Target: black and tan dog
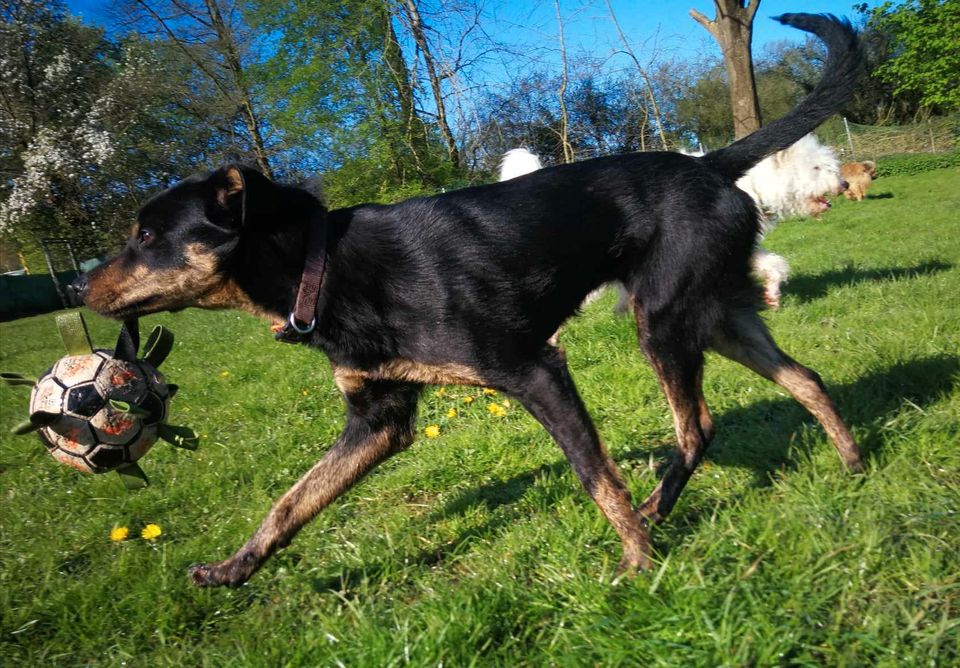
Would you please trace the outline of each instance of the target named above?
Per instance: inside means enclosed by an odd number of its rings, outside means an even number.
[[[711,348],[784,387],[821,422],[848,469],[861,469],[860,453],[816,374],[779,350],[757,313],[761,294],[750,277],[750,258],[757,239],[758,223],[755,203],[733,184],[747,169],[771,153],[788,147],[831,115],[851,94],[860,66],[860,46],[849,24],[828,16],[792,14],[779,21],[816,34],[827,43],[829,54],[822,81],[795,111],[728,147],[699,158],[673,153],[631,154],[544,169],[513,180],[385,206],[365,205],[329,212],[309,190],[273,183],[254,170],[234,165],[187,179],[150,200],[141,210],[127,249],[90,273],[76,285],[90,308],[117,319],[188,307],[243,309],[273,319],[286,319],[294,305],[312,230],[330,234],[316,326],[304,342],[328,355],[348,409],[347,425],[333,447],[274,506],[254,536],[231,559],[190,569],[198,585],[235,585],[246,581],[274,551],[288,544],[300,528],[379,463],[412,444],[418,396],[425,384],[470,384],[494,387],[516,398],[555,438],[580,480],[623,541],[622,570],[650,566],[649,524],[667,516],[712,439],[712,421],[701,390],[705,348]],[[679,455],[648,499],[635,509],[614,462],[608,455],[575,388],[561,351],[545,343],[590,291],[614,279],[623,283],[631,295],[641,346],[659,378],[674,416]]]

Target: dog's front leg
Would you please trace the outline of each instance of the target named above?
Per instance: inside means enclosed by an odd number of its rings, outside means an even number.
[[[378,464],[411,444],[414,438],[414,422],[420,385],[390,382],[369,382],[353,388],[345,395],[349,412],[346,426],[336,442],[319,462],[276,502],[256,533],[233,557],[219,563],[192,566],[189,573],[193,583],[200,586],[240,585],[252,576],[274,551],[289,544],[298,530]]]

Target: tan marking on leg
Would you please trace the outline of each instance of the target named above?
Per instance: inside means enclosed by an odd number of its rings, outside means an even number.
[[[848,429],[839,415],[820,378],[815,372],[792,359],[777,347],[763,322],[755,312],[744,311],[730,317],[727,324],[727,330],[716,336],[713,345],[715,350],[726,357],[743,365],[784,388],[820,422],[844,463],[852,471],[862,471],[862,461],[859,449]]]
[[[195,585],[206,586],[236,585],[246,581],[277,550],[287,545],[301,528],[338,497],[349,489],[379,463],[410,445],[414,439],[413,428],[389,425],[359,439],[347,429],[319,462],[315,465],[276,502],[252,538],[230,558],[216,564],[196,566],[190,569],[190,576]]]
[[[363,386],[366,381],[366,376],[356,370],[343,367],[333,366],[333,372],[334,380],[339,390],[345,395],[349,395],[356,394]]]
[[[274,549],[285,544],[283,539],[289,536],[309,521],[386,456],[406,448],[414,441],[413,432],[398,432],[393,426],[388,426],[357,443],[353,443],[346,447],[338,444],[274,504],[269,514],[247,546],[260,554],[265,554],[268,548]]]
[[[654,364],[673,417],[679,457],[671,463],[656,487],[638,508],[638,512],[652,522],[659,523],[667,516],[674,506],[686,484],[701,460],[712,437],[713,424],[704,397],[699,389],[702,376],[702,366],[698,373],[693,398],[686,395],[681,387],[676,386],[668,376],[663,375],[659,364]]]
[[[638,569],[642,570],[651,566],[649,536],[646,526],[633,507],[629,491],[616,464],[610,456],[602,442],[600,442],[600,463],[603,467],[589,485],[585,485],[588,492],[621,539],[623,555],[617,571],[622,572]]]

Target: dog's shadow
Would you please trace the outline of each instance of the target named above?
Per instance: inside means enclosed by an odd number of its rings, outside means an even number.
[[[939,260],[930,260],[910,267],[891,267],[872,269],[862,269],[849,265],[844,268],[814,275],[799,275],[791,278],[784,289],[787,294],[803,303],[815,300],[826,296],[832,287],[875,281],[889,281],[937,273],[952,269],[955,265]]]
[[[875,200],[890,199],[894,199],[894,194],[890,192],[882,192],[874,194],[867,194],[865,199]]]
[[[830,393],[849,425],[857,428],[859,442],[868,463],[883,447],[882,426],[891,414],[907,403],[922,409],[955,388],[960,370],[960,356],[937,356],[911,360],[865,376],[850,384],[829,386]],[[706,460],[718,466],[747,468],[754,472],[754,486],[765,486],[771,484],[773,472],[794,469],[789,453],[794,435],[802,426],[816,424],[806,411],[790,398],[763,401],[715,414],[717,437],[707,454]],[[544,477],[559,476],[571,470],[564,458],[503,480],[469,489],[426,518],[427,523],[465,513],[482,505],[490,516],[488,520],[463,532],[442,546],[419,551],[406,557],[394,556],[406,563],[429,568],[466,548],[471,540],[494,533],[520,514],[509,512],[491,512],[518,503]],[[396,569],[388,562],[372,562],[359,569],[344,570],[337,576],[316,578],[312,584],[315,591],[351,591],[368,579],[374,579]],[[654,457],[662,463],[657,470],[661,476],[674,449],[672,444],[656,443],[630,449],[614,456],[624,469]],[[554,502],[577,492],[571,472],[571,487],[550,485],[544,502]],[[682,527],[697,523],[699,515],[697,509],[688,509],[683,515],[671,515],[670,524]],[[762,442],[756,442],[759,425],[766,432]]]

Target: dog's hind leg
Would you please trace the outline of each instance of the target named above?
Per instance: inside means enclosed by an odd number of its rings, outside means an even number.
[[[689,348],[683,337],[672,331],[646,332],[644,320],[638,313],[638,330],[642,347],[658,378],[672,412],[677,440],[678,456],[671,464],[653,492],[639,507],[639,512],[651,522],[661,522],[672,509],[703,456],[713,436],[713,425],[711,416],[702,393],[703,352]]]
[[[753,309],[738,309],[729,314],[720,331],[714,338],[712,346],[718,353],[747,367],[784,388],[820,422],[847,468],[854,473],[864,469],[860,451],[851,434],[839,415],[818,374],[792,359],[777,346],[760,316]]]
[[[231,558],[216,564],[192,566],[189,577],[199,586],[238,585],[246,581],[278,549],[286,546],[302,527],[379,463],[410,445],[414,438],[414,423],[420,385],[387,381],[356,381],[345,392],[348,409],[347,424],[338,439],[321,460],[276,502],[254,536]]]
[[[548,349],[532,367],[520,374],[513,373],[497,383],[518,400],[546,429],[560,447],[583,486],[618,534],[622,542],[623,553],[618,572],[648,568],[651,564],[649,557],[649,536],[645,520],[633,510],[629,493],[615,464],[602,444],[571,377],[562,353],[555,349]]]

